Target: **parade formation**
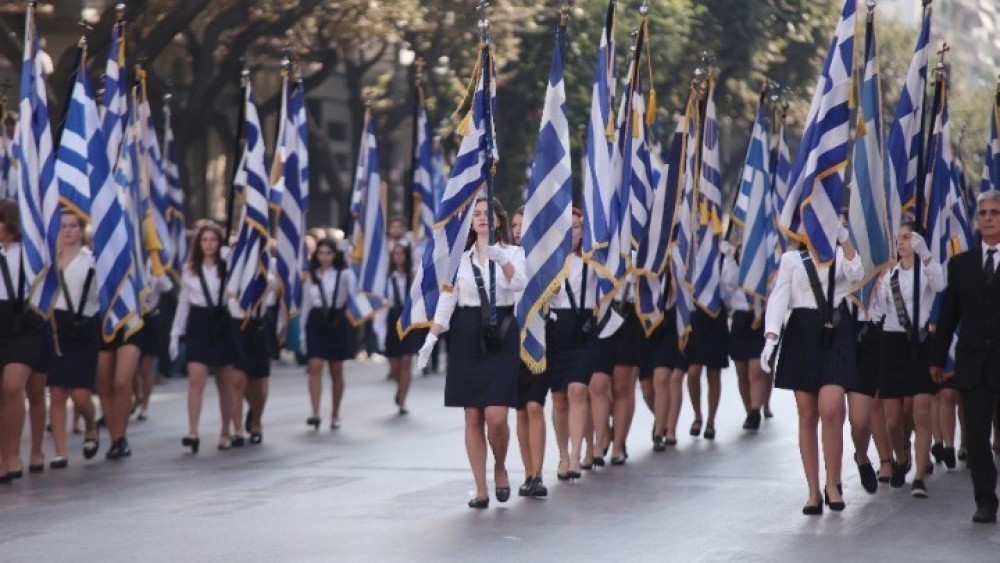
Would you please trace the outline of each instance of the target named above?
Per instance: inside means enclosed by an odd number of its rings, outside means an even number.
[[[464,440],[476,492],[467,506],[481,510],[514,497],[548,497],[547,476],[571,482],[600,467],[626,465],[638,395],[654,416],[649,445],[657,453],[676,446],[681,435],[715,440],[724,370],[734,362],[746,433],[762,431],[774,387],[794,393],[805,486],[805,516],[847,509],[842,476],[845,423],[863,491],[907,487],[916,500],[934,496],[929,477],[936,467],[971,469],[977,523],[997,521],[995,453],[1000,446],[1000,295],[995,255],[1000,246],[1000,96],[982,101],[991,126],[979,191],[970,181],[954,148],[945,47],[930,45],[933,6],[925,0],[913,55],[892,119],[884,119],[874,1],[844,0],[796,151],[789,149],[789,92],[770,82],[763,84],[737,187],[725,202],[716,87],[725,78],[707,53],[690,79],[686,102],[662,145],[653,127],[658,112],[648,6],[642,3],[623,70],[616,63],[619,2],[609,0],[596,58],[587,123],[570,123],[564,73],[570,10],[560,11],[534,154],[518,209],[505,211],[495,179],[501,159],[496,138],[503,135],[488,4],[479,5],[478,59],[454,122],[460,141],[453,159],[434,141],[418,70],[408,218],[389,216],[374,118],[366,112],[343,239],[309,229],[309,151],[305,87],[292,56],[282,60],[281,107],[275,143],[265,138],[248,70],[241,75],[238,157],[226,201],[225,224],[186,216],[168,99],[164,103],[162,143],[156,132],[143,68],[125,68],[126,7],[119,5],[99,102],[87,74],[87,44],[82,39],[72,91],[60,130],[50,124],[33,3],[27,8],[19,117],[4,166],[0,207],[0,483],[103,457],[122,462],[133,454],[127,431],[131,414],[146,418],[161,349],[187,367],[189,427],[177,429],[179,448],[199,454],[205,385],[215,376],[221,425],[215,448],[222,451],[264,443],[269,374],[280,347],[293,350],[304,363],[303,421],[312,430],[341,428],[346,365],[363,339],[387,356],[399,416],[406,416],[412,376],[445,359],[444,405],[464,411]],[[81,462],[68,450],[68,431],[80,418],[84,435]],[[510,408],[523,469],[510,467]],[[581,162],[574,162],[570,127],[585,128]],[[556,470],[543,465],[551,434],[560,455]],[[679,429],[686,380],[693,425]],[[55,455],[45,464],[46,425],[50,426]],[[324,407],[324,371],[330,376],[332,405]],[[31,452],[21,454],[27,420]],[[551,396],[551,433],[545,405]]]

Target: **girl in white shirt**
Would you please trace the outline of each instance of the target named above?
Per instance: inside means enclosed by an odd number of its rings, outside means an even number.
[[[486,198],[478,198],[472,210],[472,230],[469,249],[463,254],[452,291],[441,294],[430,331],[418,355],[418,369],[425,366],[439,334],[450,329],[449,353],[445,391],[445,406],[464,408],[466,447],[476,486],[476,497],[469,502],[469,508],[487,508],[489,504],[486,480],[487,436],[494,455],[495,498],[503,503],[510,497],[510,482],[505,463],[509,442],[508,410],[516,405],[519,358],[519,331],[513,310],[516,296],[526,285],[524,254],[521,248],[507,245],[508,236],[502,206],[494,200],[497,244],[489,245],[488,208]],[[496,326],[485,326],[489,304],[480,298],[481,293],[489,297],[491,262],[495,272]]]
[[[400,340],[396,325],[401,314],[412,280],[412,263],[411,246],[397,243],[390,251],[389,277],[387,287],[389,309],[385,317],[386,327],[385,352],[390,364],[390,372],[397,384],[395,399],[399,414],[407,414],[406,401],[412,378],[412,358],[419,344],[424,331],[412,331]]]
[[[175,360],[179,352],[179,338],[185,336],[187,368],[189,381],[188,402],[189,433],[182,439],[182,445],[191,448],[192,453],[197,453],[200,446],[198,431],[205,385],[210,371],[214,371],[218,390],[222,425],[218,447],[219,451],[231,449],[229,423],[232,418],[233,397],[229,371],[237,352],[236,336],[230,310],[231,301],[225,293],[226,264],[221,255],[222,229],[213,223],[205,222],[198,228],[181,278],[177,309],[171,330],[170,357]]]
[[[92,393],[95,386],[100,337],[100,328],[97,320],[98,304],[93,255],[89,248],[83,246],[84,221],[73,212],[64,212],[61,217],[60,246],[57,262],[60,279],[60,289],[55,302],[55,322],[60,354],[53,355],[48,375],[51,402],[50,417],[56,456],[49,464],[52,469],[61,469],[68,466],[67,449],[67,400],[71,397],[78,413],[83,417],[86,427],[83,454],[86,459],[91,459],[98,452],[97,431]]]
[[[753,305],[756,298],[745,293],[739,285],[739,275],[740,269],[739,256],[742,246],[734,251],[728,243],[721,244],[723,255],[723,265],[720,280],[731,316],[731,325],[729,341],[729,354],[735,364],[740,394],[747,414],[743,427],[746,430],[759,430],[766,393],[765,385],[767,381],[761,371],[759,361],[764,344],[763,322],[758,317]]]
[[[340,408],[344,392],[343,362],[353,357],[355,352],[354,330],[346,316],[346,309],[349,297],[355,292],[356,280],[354,272],[346,266],[344,254],[336,245],[330,238],[319,240],[311,259],[311,277],[304,285],[301,319],[305,319],[305,348],[303,352],[306,357],[312,413],[306,422],[317,430],[320,425],[320,406],[322,390],[322,368],[326,363],[332,380],[333,402],[330,429],[340,428]]]
[[[762,369],[769,373],[783,324],[782,350],[778,357],[775,381],[776,387],[794,391],[799,415],[799,446],[809,491],[809,500],[802,510],[805,515],[822,515],[824,498],[831,510],[838,511],[846,508],[840,488],[846,390],[854,386],[856,336],[844,300],[853,285],[863,279],[863,265],[851,242],[846,227],[840,226],[834,266],[814,264],[808,251],[790,251],[782,255],[774,287],[769,297],[765,318],[765,346],[761,356]],[[827,480],[822,495],[819,482],[819,459],[817,429],[822,418],[823,451]],[[807,271],[810,266],[815,268],[822,305],[818,301]],[[787,324],[784,317],[790,312]]]
[[[934,261],[925,241],[915,230],[913,222],[902,222],[897,243],[899,261],[893,269],[885,273],[879,283],[875,305],[884,317],[881,351],[881,374],[879,392],[884,409],[886,426],[895,456],[890,484],[894,488],[903,487],[908,469],[912,465],[916,468],[911,490],[914,497],[927,497],[927,491],[924,479],[930,460],[931,431],[930,412],[937,386],[930,378],[928,359],[928,327],[935,298],[945,287],[942,266]],[[912,400],[912,408],[916,454],[915,460],[910,458],[908,435],[904,422],[904,401]],[[914,284],[915,258],[920,259],[919,320],[914,305]]]

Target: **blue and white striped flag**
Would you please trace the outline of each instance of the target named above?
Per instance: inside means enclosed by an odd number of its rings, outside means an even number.
[[[435,220],[437,209],[443,199],[448,180],[446,168],[444,147],[439,138],[435,137],[432,143],[431,177],[435,215]]]
[[[124,138],[128,111],[127,90],[125,76],[125,39],[122,33],[123,23],[118,21],[113,28],[112,38],[105,69],[104,86],[104,91],[100,113],[102,121],[102,132],[107,144],[106,148],[109,166],[113,169],[116,165]]]
[[[888,187],[895,191],[893,206],[898,200],[899,206],[888,210],[893,234],[899,231],[899,224],[904,213],[913,214],[916,200],[918,161],[924,148],[923,114],[926,94],[927,74],[932,8],[928,5],[924,10],[921,29],[896,109],[887,140],[886,151],[888,162]]]
[[[108,163],[107,148],[102,129],[97,129],[89,145],[92,198],[91,212],[94,228],[95,281],[98,289],[101,332],[104,342],[112,342],[121,331],[126,338],[142,328],[143,322],[139,307],[140,293],[144,286],[141,275],[144,270],[140,255],[136,255],[140,242],[134,225],[133,198],[132,194],[133,172],[130,155],[134,152],[134,142],[121,147],[124,158],[116,157],[117,166],[114,176]]]
[[[169,203],[168,214],[169,236],[174,250],[170,265],[170,271],[178,278],[186,261],[188,249],[185,232],[185,199],[180,177],[177,155],[176,142],[172,126],[172,116],[169,101],[164,103],[163,109],[164,119],[164,131],[163,168]]]
[[[282,135],[279,139],[279,149],[275,154],[283,156],[280,174],[284,189],[278,221],[276,237],[277,241],[276,270],[281,298],[279,312],[278,333],[283,334],[289,320],[298,315],[302,301],[302,275],[304,258],[305,210],[302,203],[309,187],[302,184],[301,161],[303,155],[299,145],[302,140],[299,133],[297,119],[304,107],[304,93],[301,85],[285,84],[288,89],[286,119]]]
[[[168,219],[170,204],[166,174],[164,168],[164,163],[153,121],[151,109],[146,92],[145,78],[138,88],[142,95],[137,108],[141,135],[140,140],[140,153],[143,185],[141,195],[144,201],[142,218],[144,247],[149,258],[149,267],[154,277],[164,274],[171,265],[175,251]]]
[[[435,197],[433,191],[433,155],[431,131],[422,88],[418,85],[416,89],[415,113],[416,141],[414,149],[414,162],[412,184],[412,231],[418,242],[428,241],[433,235]]]
[[[922,213],[923,221],[922,226],[926,235],[928,246],[935,261],[944,265],[949,257],[949,247],[951,231],[949,227],[953,204],[957,198],[958,191],[952,172],[952,163],[951,124],[948,106],[947,85],[942,79],[936,86],[934,107],[938,110],[932,117],[932,128],[929,146],[926,177],[924,183],[926,210]]]
[[[582,241],[582,253],[592,266],[603,272],[601,278],[607,282],[611,275],[604,269],[611,237],[610,228],[611,201],[615,191],[615,182],[613,177],[612,150],[615,126],[612,108],[615,90],[614,36],[616,16],[616,0],[610,0],[598,50],[589,117],[587,128],[585,153],[586,165],[583,176],[584,230]]]
[[[79,63],[75,73],[75,81],[68,107],[56,159],[55,172],[58,185],[60,202],[63,207],[75,213],[86,221],[90,220],[91,188],[89,179],[91,167],[88,156],[89,144],[100,124],[96,105],[86,70],[86,44],[80,47]]]
[[[374,121],[370,115],[366,115],[364,135],[361,142],[355,186],[355,194],[358,204],[352,210],[354,214],[354,233],[353,240],[354,268],[358,282],[357,291],[350,296],[347,314],[348,319],[356,328],[388,306],[387,287],[389,254],[386,227],[386,194],[381,181]],[[384,323],[376,323],[372,325],[380,343],[385,341]]]
[[[143,234],[144,220],[149,201],[144,195],[144,172],[141,162],[141,133],[136,102],[132,103],[129,108],[123,140],[113,173],[114,182],[120,186],[123,211],[126,217],[122,227],[129,230],[135,280],[139,289],[140,303],[147,303],[145,298],[150,290],[148,262],[150,258],[146,245],[147,239]]]
[[[495,145],[491,156],[487,152],[485,138],[487,130],[495,131],[492,119],[494,111],[486,112],[486,103],[495,108],[496,81],[491,79],[487,90],[486,80],[494,71],[488,42],[482,47],[480,59],[483,68],[477,77],[477,84],[468,118],[469,129],[463,138],[444,194],[436,212],[436,220],[431,241],[425,250],[397,325],[397,332],[402,338],[411,330],[431,326],[441,291],[451,291],[460,263],[471,223],[471,210],[476,198],[491,172],[486,165],[490,156],[495,163],[499,158]]]
[[[685,134],[683,157],[683,176],[678,183],[682,187],[680,204],[677,211],[675,242],[671,252],[672,275],[675,293],[677,298],[676,313],[677,332],[679,336],[679,349],[684,350],[691,332],[691,316],[695,307],[693,292],[694,252],[694,209],[698,170],[699,132],[701,127],[698,86],[692,85],[686,107],[684,120]]]
[[[805,242],[817,263],[824,266],[834,259],[840,225],[839,214],[841,210],[844,187],[844,175],[848,160],[850,101],[853,78],[855,19],[855,0],[845,0],[842,14],[815,90],[806,127],[796,160],[791,191],[782,213],[781,224],[789,236]]]
[[[19,111],[20,115],[19,139],[14,153],[19,174],[19,196],[18,201],[20,216],[24,274],[33,306],[46,318],[51,312],[58,289],[58,280],[55,268],[50,267],[55,261],[61,218],[59,211],[59,194],[55,176],[55,156],[49,121],[42,60],[39,55],[40,41],[35,22],[35,10],[32,4],[26,11],[24,54],[22,67]]]
[[[780,218],[790,191],[791,185],[792,163],[787,139],[785,110],[781,111],[779,128],[771,141],[774,147],[771,161],[772,201],[773,214],[775,229],[775,264],[779,263],[781,255],[786,251],[788,244],[788,239],[779,227]]]
[[[951,211],[949,223],[949,254],[953,256],[972,247],[974,240],[973,218],[975,214],[975,199],[968,196],[973,191],[966,181],[963,162],[960,154],[956,153],[952,162],[952,183],[958,193],[953,196],[951,203]]]
[[[710,316],[715,317],[721,311],[722,303],[720,292],[719,243],[723,233],[721,220],[722,210],[719,134],[719,127],[714,99],[715,85],[713,80],[709,87],[702,138],[702,159],[697,197],[697,234],[695,240],[693,293],[696,305]]]
[[[664,313],[660,297],[664,292],[663,277],[668,268],[670,258],[669,249],[680,196],[679,184],[683,160],[685,124],[681,121],[672,138],[666,162],[660,166],[654,153],[650,159],[656,171],[656,185],[645,234],[640,240],[637,255],[636,279],[636,311],[648,337],[662,322]]]
[[[769,203],[771,192],[769,142],[768,138],[769,126],[767,115],[767,93],[762,93],[745,161],[740,189],[732,219],[743,228],[743,239],[739,272],[739,286],[747,294],[766,299],[768,292],[768,282],[775,266],[775,250],[773,246],[774,219],[773,208]]]
[[[882,133],[881,90],[878,61],[878,46],[874,21],[874,11],[870,11],[866,26],[864,75],[861,81],[852,171],[853,187],[849,195],[849,228],[852,241],[863,263],[865,276],[855,289],[860,289],[861,305],[867,310],[870,305],[876,280],[893,264],[896,233],[891,228],[890,210],[899,205],[892,202],[898,195],[886,185],[885,165],[883,159],[883,138]]]
[[[569,126],[566,111],[566,95],[563,74],[562,47],[564,31],[561,27],[557,33],[537,144],[526,191],[521,243],[526,257],[527,285],[517,304],[516,316],[520,327],[521,359],[533,373],[542,373],[547,369],[546,340],[547,303],[553,292],[558,290],[566,275],[572,240],[572,168]]]
[[[242,192],[245,196],[244,217],[229,262],[227,292],[236,297],[240,308],[248,319],[257,314],[267,289],[270,266],[270,254],[267,249],[269,233],[268,179],[263,134],[250,83],[245,88],[245,117],[244,128],[245,136],[242,161],[243,171],[237,175],[238,181],[243,181]]]
[[[1000,86],[998,86],[998,91],[991,107],[990,116],[990,137],[986,147],[982,177],[981,191],[1000,190],[1000,136],[998,136],[998,130],[1000,130]]]

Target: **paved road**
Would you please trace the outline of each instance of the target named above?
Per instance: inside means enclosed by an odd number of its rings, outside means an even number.
[[[225,452],[214,451],[212,435],[218,425],[214,389],[207,390],[201,454],[186,455],[178,442],[185,430],[185,380],[172,380],[157,387],[150,420],[132,425],[133,458],[113,464],[102,460],[86,462],[78,455],[81,438],[73,437],[70,469],[29,476],[0,490],[0,560],[101,561],[466,561],[480,557],[495,561],[614,561],[659,559],[677,561],[1000,561],[1000,526],[972,525],[971,483],[965,470],[939,471],[928,480],[930,500],[912,499],[905,488],[865,495],[845,451],[845,513],[809,518],[799,513],[806,496],[796,445],[793,401],[787,393],[777,392],[773,403],[777,415],[756,436],[743,433],[732,372],[727,372],[716,443],[682,437],[678,448],[656,455],[649,447],[650,416],[640,402],[626,466],[605,469],[572,484],[555,481],[556,452],[549,448],[545,478],[551,490],[548,500],[518,499],[477,512],[464,506],[474,491],[464,452],[461,412],[442,407],[443,376],[416,379],[408,417],[397,417],[393,403],[394,387],[384,381],[385,364],[353,363],[348,365],[348,386],[341,430],[312,432],[305,424],[307,402],[302,368],[280,367],[273,378],[263,446]],[[515,487],[523,478],[515,444],[508,463]],[[691,418],[689,409],[682,414],[681,427],[686,428]]]

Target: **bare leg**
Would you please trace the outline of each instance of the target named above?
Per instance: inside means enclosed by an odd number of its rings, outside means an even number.
[[[615,366],[613,378],[613,410],[614,424],[613,457],[623,457],[626,452],[626,443],[632,420],[635,402],[635,387],[637,375],[637,370],[630,366]]]
[[[600,372],[595,372],[592,376],[589,387],[594,433],[594,444],[599,453],[607,442],[606,432],[611,408],[610,399],[611,379],[610,375]]]
[[[552,392],[552,421],[558,452],[559,450],[559,464],[557,472],[565,475],[571,462],[569,452],[569,401],[566,388],[562,390]],[[544,441],[544,433],[542,438]]]
[[[569,412],[568,421],[570,440],[568,457],[569,461],[569,471],[580,472],[581,451],[587,427],[587,422],[590,418],[588,406],[588,387],[579,383],[570,383],[567,391],[569,404],[568,408]]]
[[[655,393],[652,376],[651,376],[644,379],[640,378],[639,383],[641,394],[646,405],[650,412],[655,413]]]
[[[759,359],[752,359],[747,362],[748,366],[748,375],[750,387],[750,405],[751,409],[761,409],[764,405],[769,391],[768,386],[771,384],[762,372]]]
[[[821,428],[824,463],[826,471],[826,480],[825,485],[827,493],[831,502],[841,501],[842,497],[836,487],[841,483],[843,443],[843,427],[845,420],[845,393],[843,388],[835,385],[826,385],[820,389],[818,402],[820,418],[822,422]]]
[[[50,422],[52,430],[52,435],[55,448],[56,457],[67,457],[67,403],[69,396],[68,388],[55,386],[50,388]]]
[[[310,399],[312,417],[319,418],[322,389],[322,379],[323,359],[311,358],[308,362],[308,388]]]
[[[799,419],[799,447],[808,488],[808,505],[818,505],[822,500],[819,484],[819,452],[817,432],[819,420],[819,413],[818,398],[816,394],[798,391],[794,391]]]
[[[260,434],[261,430],[261,426],[262,417],[266,404],[269,386],[269,381],[267,377],[248,378],[246,395],[249,410],[252,415],[250,418],[250,426],[246,428],[247,432]]]
[[[932,395],[928,394],[918,394],[913,399],[913,417],[915,436],[914,446],[915,450],[915,479],[923,479],[926,475],[927,466],[930,465],[931,425]]]
[[[188,413],[189,423],[188,436],[197,438],[198,434],[200,417],[202,409],[204,391],[206,384],[208,373],[208,369],[205,364],[198,362],[188,362],[187,367],[189,384],[188,395]]]
[[[526,405],[525,408],[518,409],[516,412],[516,433],[518,441],[519,449],[526,479],[534,477],[533,472],[532,452],[531,448],[528,416]]]
[[[339,425],[341,405],[345,389],[345,383],[343,371],[343,362],[330,362],[329,368],[332,381],[333,408],[332,415],[332,420]]]
[[[893,459],[892,448],[887,429],[883,401],[878,398],[872,400],[871,411],[871,421],[870,425],[873,439],[877,450],[880,462],[878,470],[879,477],[884,478],[891,478],[891,460]]]
[[[942,440],[946,447],[955,447],[956,417],[958,394],[954,389],[946,388],[939,392],[940,399],[939,404],[940,411],[938,419],[941,430]]]
[[[849,408],[848,412],[851,428],[851,434],[855,452],[855,460],[858,465],[863,465],[869,463],[868,451],[871,438],[872,398],[860,393],[848,393],[848,400]]]
[[[230,430],[232,426],[234,397],[233,392],[234,386],[231,366],[226,366],[216,370],[215,377],[219,400],[220,416],[220,443],[225,443],[229,442],[230,436]]]
[[[407,354],[398,359],[399,365],[397,369],[398,388],[397,393],[399,411],[402,413],[406,412],[406,402],[410,388],[412,379],[412,355]]]
[[[701,399],[701,391],[700,378],[702,369],[702,365],[690,364],[688,371],[688,389],[694,414],[694,420],[700,430],[702,422]]]
[[[734,362],[737,375],[737,380],[738,390],[745,410],[748,414],[752,408],[751,391],[748,362],[744,360],[738,360]]]
[[[30,443],[31,447],[29,461],[30,465],[40,465],[44,463],[44,456],[42,451],[47,415],[46,395],[45,388],[47,373],[31,372],[26,387],[29,411]]]
[[[494,456],[494,478],[496,487],[509,487],[509,479],[506,468],[506,458],[509,445],[510,435],[508,421],[508,408],[493,406],[484,409],[484,416],[486,423],[488,441]]]
[[[537,478],[541,478],[544,460],[546,427],[544,408],[541,404],[533,401],[528,401],[525,409],[527,413],[528,421],[528,431],[531,454],[531,474]],[[489,424],[490,419],[488,416],[488,426],[493,426]],[[506,426],[506,418],[502,423]],[[494,443],[491,438],[491,445]]]
[[[886,427],[891,446],[895,455],[896,463],[905,464],[908,459],[908,453],[905,446],[905,438],[903,420],[903,403],[902,399],[896,398],[884,398],[882,401],[886,422]]]
[[[7,364],[3,369],[3,431],[2,456],[6,466],[6,472],[19,471],[23,469],[20,457],[20,448],[25,418],[25,390],[30,373],[30,367],[23,364]]]
[[[653,371],[652,381],[652,385],[654,389],[654,421],[653,434],[658,437],[664,436],[666,432],[667,421],[670,405],[670,371],[664,367],[658,367]]]
[[[142,392],[141,408],[140,412],[143,417],[148,416],[149,405],[155,382],[155,364],[156,356],[142,356],[140,363],[140,377]]]
[[[721,369],[717,368],[707,368],[708,390],[708,416],[706,428],[714,428],[716,415],[719,407],[721,396]]]
[[[488,491],[486,481],[486,449],[485,426],[485,415],[482,409],[465,408],[465,440],[467,452],[476,487],[476,499],[488,498]]]
[[[671,372],[670,379],[669,404],[669,409],[666,426],[666,438],[676,439],[676,431],[683,399],[683,385],[686,372],[680,369],[675,369]]]
[[[115,349],[113,359],[114,363],[113,374],[114,381],[112,389],[112,408],[104,410],[112,440],[124,438],[126,434],[133,394],[133,384],[140,357],[140,350],[136,345],[127,344]]]
[[[230,381],[232,397],[231,398],[231,421],[235,436],[242,436],[244,432],[243,424],[244,426],[243,410],[248,378],[246,373],[233,367],[228,369]]]

